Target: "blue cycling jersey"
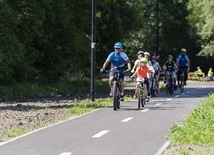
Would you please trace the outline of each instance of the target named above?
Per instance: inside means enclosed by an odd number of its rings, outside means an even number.
[[[177,57],[178,63],[178,67],[184,67],[188,66],[188,64],[189,56],[187,54],[181,55],[183,54],[179,54]]]
[[[116,54],[115,52],[111,52],[107,58],[107,59],[111,61],[111,67],[123,67],[128,59],[129,59],[125,52],[120,52],[120,54]]]

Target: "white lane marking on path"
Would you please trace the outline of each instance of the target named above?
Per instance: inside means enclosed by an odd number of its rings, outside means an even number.
[[[98,133],[91,137],[95,138],[99,138],[109,132],[109,130],[102,130],[102,131]]]
[[[173,97],[180,97],[180,95],[176,95]]]
[[[71,155],[73,153],[71,152],[64,152],[59,155]]]
[[[161,104],[163,103],[159,103],[155,104],[155,106],[163,105]]]
[[[194,90],[191,90],[192,93]]]
[[[166,141],[166,142],[158,151],[155,155],[162,155],[166,148],[170,145],[171,141]]]
[[[186,93],[191,93],[189,91]]]
[[[141,110],[141,112],[146,112],[150,110],[148,107],[147,109]]]
[[[170,98],[168,99],[165,100],[167,101],[171,101],[173,99]]]
[[[155,102],[165,102],[170,100],[172,99],[160,100],[152,100],[154,99],[150,100],[150,101]]]
[[[125,119],[120,122],[127,122],[131,120],[132,118],[133,120],[133,117],[129,117]]]

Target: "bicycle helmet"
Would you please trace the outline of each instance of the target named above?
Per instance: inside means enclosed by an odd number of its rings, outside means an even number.
[[[155,55],[151,57],[151,58],[156,60],[157,58]]]
[[[168,55],[168,58],[172,58],[173,60],[173,56],[172,55]]]
[[[147,58],[144,58],[144,57],[140,59],[140,62],[144,62],[147,63],[148,62]]]
[[[115,50],[116,48],[121,49],[122,49],[123,46],[121,42],[116,42],[114,45]]]
[[[144,55],[148,55],[146,56],[150,57],[150,53],[148,52],[144,52]]]
[[[138,51],[137,55],[141,54],[144,55],[144,52],[142,51]]]
[[[182,47],[181,52],[186,52],[186,50],[187,49],[183,48]]]

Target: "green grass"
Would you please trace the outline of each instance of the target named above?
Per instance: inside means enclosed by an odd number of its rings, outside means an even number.
[[[0,86],[0,98],[3,99],[11,98],[22,97],[37,95],[49,95],[62,94],[79,93],[83,93],[90,92],[90,87],[91,83],[90,79],[81,79],[83,80],[65,81],[57,82],[53,84],[48,84],[28,83],[18,83],[11,86]],[[109,89],[108,86],[108,81],[101,81],[97,80],[95,83],[95,90],[97,91]]]
[[[181,123],[181,125],[176,125],[171,128],[171,133],[168,137],[168,139],[171,139],[173,143],[178,144],[184,144],[203,145],[214,145],[214,93],[207,98],[198,106],[196,107],[186,119],[186,120]]]

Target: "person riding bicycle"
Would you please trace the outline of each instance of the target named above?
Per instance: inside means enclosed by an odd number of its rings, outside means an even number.
[[[153,71],[151,72],[154,73],[154,69],[150,60],[150,53],[148,52],[144,52],[144,57],[147,58],[147,62],[148,60],[147,65],[148,67],[152,68]],[[148,81],[148,86],[147,85],[148,91],[149,92],[148,94],[150,97],[150,91],[151,93],[150,89],[152,88],[149,87],[150,85],[150,81]],[[152,75],[148,75],[150,76]],[[150,77],[150,78],[151,78],[152,77]]]
[[[133,68],[132,67],[131,73],[134,73],[136,68],[140,66],[140,60],[143,56],[144,58],[144,52],[142,51],[138,51],[137,55],[138,59],[136,60],[135,60]]]
[[[181,70],[182,70],[186,71],[184,73],[184,85],[186,85],[187,77],[187,71],[189,71],[190,67],[190,61],[189,57],[186,53],[186,49],[184,48],[182,48],[181,51],[181,53],[177,56],[176,61],[176,63],[179,69],[177,75],[178,85],[180,84],[179,81],[180,83],[180,78]]]
[[[106,60],[103,65],[103,66],[100,70],[101,74],[102,73],[104,72],[106,68],[110,61],[111,65],[111,68],[117,67],[118,70],[120,70],[120,75],[119,75],[121,90],[121,100],[123,100],[124,94],[124,82],[123,84],[124,78],[124,72],[125,68],[124,67],[127,62],[128,69],[126,69],[126,73],[127,72],[131,71],[131,63],[126,53],[122,51],[123,49],[123,44],[120,42],[116,42],[114,45],[114,47],[115,51],[111,52],[108,56]],[[110,70],[109,75],[109,85],[111,90],[109,95],[112,96],[112,86],[114,75],[114,71],[112,70]]]
[[[161,71],[161,67],[159,63],[156,61],[157,58],[154,54],[151,58],[151,63],[153,68],[155,72],[154,74],[157,88],[157,93],[160,93],[159,85],[159,81],[158,83],[159,79],[159,72]]]
[[[148,91],[148,86],[147,88],[148,84],[149,81],[147,80],[151,77],[149,77],[149,72],[154,70],[151,69],[153,68],[148,67],[147,64],[148,61],[147,58],[141,58],[140,63],[140,65],[135,72],[131,77],[132,78],[136,77],[134,76],[137,75],[137,78],[144,78],[144,82],[145,86],[144,89],[146,93],[147,98],[147,102],[149,100]],[[137,86],[136,84],[135,97],[136,99],[137,91]]]
[[[148,64],[151,68],[152,66],[152,64],[150,60],[150,53],[148,52],[144,52],[144,57],[147,58],[148,61],[147,66]]]
[[[165,78],[166,84],[167,87],[169,83],[168,82],[169,76],[171,71],[172,74],[173,79],[174,77],[174,86],[175,90],[177,88],[176,83],[176,75],[175,70],[177,69],[178,71],[178,68],[176,64],[173,60],[173,56],[172,55],[168,55],[168,58],[166,62],[163,67],[163,69],[165,72],[165,76],[166,80]]]

